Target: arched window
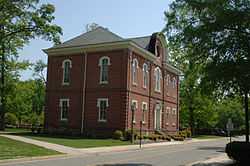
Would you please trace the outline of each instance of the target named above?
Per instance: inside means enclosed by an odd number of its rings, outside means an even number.
[[[177,82],[175,77],[174,76],[172,83],[172,87],[175,88],[176,88]]]
[[[159,41],[156,41],[155,46],[155,55],[158,57],[162,56],[161,55],[161,46]]]
[[[132,64],[132,80],[134,85],[137,85],[138,69],[138,60],[137,59],[133,59]]]
[[[64,60],[62,64],[63,72],[63,79],[62,84],[65,85],[69,85],[70,81],[70,68],[72,67],[72,63],[71,60],[67,59],[65,60]]]
[[[102,56],[99,60],[100,72],[100,83],[103,84],[107,84],[108,82],[108,70],[109,72],[108,68],[110,64],[110,58],[105,56],[103,58]]]
[[[143,65],[143,88],[146,88],[148,84],[148,76],[149,78],[148,70],[148,66],[145,62]]]
[[[170,79],[170,75],[168,74],[167,73],[166,80],[167,85],[169,85],[171,81]]]
[[[157,92],[161,92],[161,80],[162,76],[161,75],[161,71],[159,67],[157,67],[154,72],[155,78],[155,91]]]

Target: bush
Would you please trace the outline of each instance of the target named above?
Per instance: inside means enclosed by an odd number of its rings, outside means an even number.
[[[5,115],[5,122],[7,125],[16,126],[16,125],[18,121],[18,120],[15,114],[7,112]]]
[[[179,135],[176,135],[172,136],[172,140],[173,139],[176,141],[184,141],[185,138]]]
[[[131,130],[126,130],[124,133],[124,139],[127,140],[131,140],[132,133]],[[132,131],[134,132],[134,139],[136,140],[138,138],[138,134],[136,130]]]
[[[114,139],[118,139],[116,140],[120,139],[123,139],[123,132],[119,130],[117,130],[113,133],[112,138]]]
[[[164,136],[164,140],[171,141],[171,137],[169,136]]]
[[[240,163],[249,163],[250,161],[250,143],[243,142],[239,142],[233,141],[235,142],[228,143],[226,146],[226,152],[229,158],[230,158]]]

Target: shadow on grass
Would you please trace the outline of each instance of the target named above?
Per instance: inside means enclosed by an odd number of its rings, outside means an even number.
[[[225,147],[211,147],[207,146],[209,147],[201,147],[197,149],[200,150],[210,150],[218,152],[225,153]]]
[[[124,164],[109,164],[95,165],[98,166],[153,166],[151,164],[139,163],[126,163]]]

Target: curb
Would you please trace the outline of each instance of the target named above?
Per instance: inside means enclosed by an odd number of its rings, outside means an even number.
[[[0,160],[0,165],[7,164],[12,164],[25,162],[36,161],[50,159],[54,159],[61,158],[70,157],[73,155],[63,154],[60,154],[56,155],[43,156],[27,157],[15,159],[6,159]]]
[[[234,161],[228,158],[226,154],[222,154],[224,155],[215,156],[217,157],[212,157],[206,160],[197,161],[192,163],[190,163],[184,166],[226,166],[230,164],[233,164],[234,162]]]

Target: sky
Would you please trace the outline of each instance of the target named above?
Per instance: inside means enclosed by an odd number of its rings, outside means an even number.
[[[161,31],[164,27],[165,23],[164,18],[164,11],[167,11],[169,4],[174,0],[104,0],[40,0],[42,4],[46,3],[50,3],[54,5],[56,9],[54,14],[55,18],[54,23],[60,26],[63,30],[63,34],[61,37],[61,41],[63,42],[81,34],[85,32],[85,26],[88,24],[95,23],[106,28],[120,36],[126,38],[143,36],[150,35],[155,32]],[[28,60],[33,63],[40,59],[47,63],[47,56],[42,50],[50,47],[54,44],[52,42],[46,41],[39,39],[34,39],[26,46],[19,52],[20,60]],[[21,73],[21,79],[26,80],[32,78],[32,71],[26,70]]]

